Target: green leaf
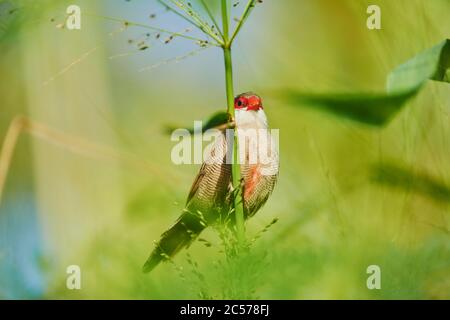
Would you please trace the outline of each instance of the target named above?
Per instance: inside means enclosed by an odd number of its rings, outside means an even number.
[[[387,93],[353,93],[345,94],[341,93],[323,94],[312,94],[294,90],[283,90],[279,96],[283,99],[294,105],[301,106],[312,106],[336,115],[367,124],[378,126],[386,124],[404,105],[407,101],[416,95],[426,82],[427,80],[431,80],[450,83],[450,39],[446,40],[431,48],[422,52],[410,60],[394,69],[389,75],[387,79]]]
[[[203,133],[208,130],[214,128],[224,125],[228,123],[230,119],[230,115],[227,112],[219,111],[210,116],[207,120],[203,121],[202,132]],[[171,132],[175,130],[184,127],[170,125],[166,127],[166,132],[170,134]],[[189,132],[190,134],[194,134],[194,129],[195,128],[191,127],[190,128],[186,128]]]
[[[448,39],[435,46],[419,54],[410,60],[394,69],[389,75],[387,81],[387,92],[394,92],[409,91],[415,89],[419,89],[428,79],[447,83],[450,81],[448,72],[450,68],[450,40]]]
[[[377,183],[384,185],[417,193],[432,199],[437,202],[441,202],[450,203],[450,187],[442,181],[430,175],[426,172],[415,169],[412,169],[391,163],[375,164],[372,169],[372,180]]]
[[[307,94],[295,91],[287,91],[283,94],[289,103],[296,104],[300,106],[306,105],[307,106],[313,105],[317,108],[339,116],[345,117],[350,119],[372,125],[382,125],[392,118],[394,114],[398,112],[404,104],[408,100],[418,92],[414,90],[409,92],[389,95],[383,94],[371,94],[367,93],[357,94]]]

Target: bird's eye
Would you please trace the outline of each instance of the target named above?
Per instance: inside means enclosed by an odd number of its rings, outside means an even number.
[[[238,100],[237,105],[239,107],[241,107],[243,103],[242,100]]]

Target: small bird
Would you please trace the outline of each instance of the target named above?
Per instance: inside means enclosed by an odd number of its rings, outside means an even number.
[[[155,248],[143,266],[143,272],[150,272],[162,261],[172,257],[183,248],[188,247],[205,228],[228,216],[233,203],[233,189],[231,173],[231,164],[227,157],[228,135],[222,130],[204,161],[188,195],[185,207],[181,215],[172,227],[162,234],[160,239]],[[234,122],[238,132],[238,142],[240,153],[241,183],[245,218],[253,216],[266,202],[273,190],[278,177],[279,163],[278,151],[269,130],[267,118],[264,111],[261,98],[254,93],[249,92],[238,95],[234,100],[235,116]],[[257,134],[252,136],[249,132]]]

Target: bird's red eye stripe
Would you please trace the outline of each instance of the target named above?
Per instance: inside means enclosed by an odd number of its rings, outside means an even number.
[[[235,109],[243,109],[249,111],[257,111],[261,109],[263,109],[262,104],[261,98],[259,96],[252,94],[243,94],[237,97],[236,97],[234,101],[234,105]]]

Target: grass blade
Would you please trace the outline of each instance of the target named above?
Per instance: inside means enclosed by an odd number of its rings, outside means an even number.
[[[223,39],[223,34],[217,21],[206,3],[205,0],[200,0],[200,1],[204,8],[206,12],[210,18],[217,30],[220,34],[220,35]]]
[[[244,24],[246,20],[249,16],[252,10],[255,6],[256,4],[256,0],[249,0],[240,19],[232,36],[231,37],[230,42],[234,42],[233,41],[237,35]]]

